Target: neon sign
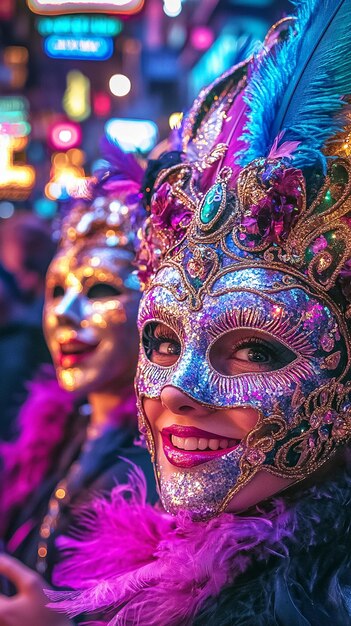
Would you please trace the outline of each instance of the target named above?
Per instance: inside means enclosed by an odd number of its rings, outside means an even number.
[[[0,133],[14,138],[27,138],[31,131],[31,126],[27,120],[29,104],[26,98],[22,97],[17,97],[5,96],[0,98]]]
[[[110,58],[113,53],[113,40],[109,37],[86,37],[64,36],[51,35],[44,41],[44,49],[47,55],[52,58],[90,60],[105,60]]]
[[[24,137],[30,134],[31,130],[31,127],[29,123],[25,121],[19,121],[17,122],[0,122],[0,132],[9,136],[16,137]]]
[[[54,17],[42,17],[37,20],[37,27],[39,34],[43,36],[56,35],[75,35],[79,36],[88,35],[111,37],[117,36],[122,30],[122,22],[116,18],[99,15],[95,16],[89,15],[66,15]]]
[[[13,199],[17,200],[25,199],[29,196],[35,181],[35,171],[33,167],[23,164],[13,164],[14,144],[13,139],[6,135],[0,135],[0,198]]]
[[[24,97],[18,96],[13,97],[11,96],[5,96],[0,98],[0,118],[2,118],[2,115],[6,115],[20,112],[21,118],[22,120],[26,116],[29,106],[28,100]]]
[[[72,13],[102,13],[125,14],[131,14],[139,12],[143,8],[144,0],[57,0],[27,0],[28,7],[35,13],[43,15],[54,15]]]

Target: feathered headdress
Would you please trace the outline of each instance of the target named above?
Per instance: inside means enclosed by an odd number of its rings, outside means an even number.
[[[67,216],[62,223],[60,246],[64,248],[75,243],[85,245],[89,242],[100,243],[105,246],[122,248],[134,253],[138,248],[139,242],[138,233],[145,215],[143,204],[143,195],[141,191],[144,174],[144,163],[139,162],[133,154],[125,153],[119,146],[104,139],[101,144],[104,166],[88,181],[83,198],[75,198]]]
[[[155,183],[140,255],[141,277],[144,284],[161,263],[177,254],[181,241],[190,239],[197,244],[213,241],[232,231],[237,253],[237,265],[270,261],[287,269],[289,264],[319,290],[328,291],[336,286],[348,292],[345,282],[351,271],[350,165],[348,147],[351,119],[348,99],[351,94],[351,12],[348,0],[301,0],[297,5],[296,17],[284,19],[271,29],[261,49],[254,56],[228,72],[200,94],[185,120],[182,130],[182,157],[178,164],[162,171]]]

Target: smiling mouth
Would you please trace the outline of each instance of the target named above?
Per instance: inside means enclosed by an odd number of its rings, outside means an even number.
[[[211,460],[222,456],[236,449],[241,444],[241,439],[229,438],[193,427],[189,427],[176,425],[164,428],[161,432],[164,452],[167,459],[172,465],[183,468],[190,468],[207,462]]]
[[[64,368],[68,368],[78,364],[82,361],[97,348],[98,344],[89,344],[85,342],[78,340],[71,340],[59,344],[60,349],[59,358],[59,365]]]

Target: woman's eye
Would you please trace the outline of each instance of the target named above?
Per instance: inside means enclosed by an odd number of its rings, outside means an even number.
[[[180,353],[180,346],[176,343],[164,340],[157,340],[159,341],[158,346],[158,350],[159,354],[168,355],[177,355],[177,357]]]
[[[212,346],[210,350],[209,357],[211,364],[218,373],[231,376],[247,373],[260,373],[274,371],[278,370],[293,362],[296,358],[296,354],[278,341],[272,337],[268,337],[258,331],[254,336],[245,336],[242,331],[231,331],[221,336]]]
[[[177,361],[181,351],[181,345],[178,337],[174,331],[165,325],[157,323],[149,323],[144,329],[142,339],[145,352],[149,360],[154,363],[167,367],[172,365]]]
[[[274,351],[267,346],[262,345],[261,347],[257,346],[246,347],[235,350],[232,357],[242,361],[244,361],[261,364],[268,364],[274,362]]]
[[[60,297],[63,297],[65,292],[64,288],[60,285],[55,285],[52,291],[52,295],[53,299],[56,299]]]
[[[122,293],[122,291],[116,287],[110,284],[106,283],[96,283],[88,289],[86,296],[90,299],[94,299],[97,300],[105,298],[112,298],[120,296]]]

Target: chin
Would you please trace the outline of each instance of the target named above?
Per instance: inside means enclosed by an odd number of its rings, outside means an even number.
[[[188,469],[176,468],[164,459],[164,455],[160,454],[157,464],[157,473],[159,477],[159,487],[161,499],[167,512],[174,515],[181,511],[188,511],[194,520],[206,520],[217,516],[224,511],[227,496],[238,478],[239,472],[238,464],[228,457],[214,460]]]
[[[68,392],[75,393],[81,396],[86,395],[94,391],[99,384],[99,380],[93,377],[89,376],[89,372],[84,371],[84,369],[72,367],[73,368],[62,368],[58,367],[56,371],[58,382],[61,388]]]

